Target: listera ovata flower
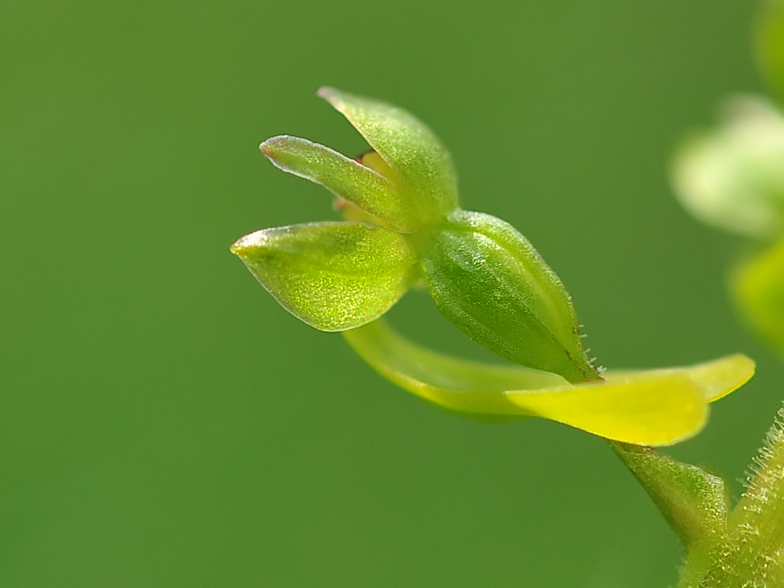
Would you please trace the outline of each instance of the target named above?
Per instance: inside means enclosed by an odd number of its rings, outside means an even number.
[[[752,360],[739,355],[691,368],[600,374],[583,351],[574,307],[562,283],[524,236],[508,223],[490,215],[462,210],[458,204],[456,174],[449,153],[427,126],[402,109],[326,88],[318,92],[352,123],[372,149],[356,160],[304,139],[287,136],[274,137],[261,144],[261,150],[276,167],[324,186],[339,198],[347,221],[313,223],[261,230],[239,239],[232,248],[263,286],[291,313],[321,331],[343,331],[350,343],[371,366],[394,382],[443,408],[485,420],[507,420],[535,416],[553,419],[611,439],[646,445],[669,444],[696,434],[706,423],[708,404],[743,384],[754,373]],[[380,317],[415,283],[422,280],[441,313],[469,337],[518,366],[500,367],[450,358],[415,346],[390,329]]]

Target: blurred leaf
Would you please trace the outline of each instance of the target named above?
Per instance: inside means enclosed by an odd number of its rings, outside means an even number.
[[[761,71],[773,91],[780,99],[784,99],[784,3],[780,0],[768,0],[758,20],[755,40],[757,60]]]
[[[373,100],[355,96],[330,88],[322,88],[318,94],[327,100],[351,122],[412,193],[412,200],[418,211],[418,219],[421,224],[430,224],[441,221],[446,215],[457,207],[457,177],[449,154],[439,140],[426,125],[404,110]]]
[[[286,136],[277,136],[263,142],[260,147],[262,151],[277,168],[315,182],[327,188],[337,196],[346,200],[373,216],[379,223],[404,232],[411,232],[416,226],[412,218],[412,205],[394,182],[365,165],[344,156],[326,147],[301,138]]]
[[[582,348],[577,321],[569,296],[558,278],[528,241],[508,223],[487,214],[461,211],[450,218],[450,223],[436,235],[423,256],[423,262],[427,286],[439,310],[452,322],[478,343],[511,361],[533,368],[556,373],[573,382],[598,378]]]
[[[404,293],[413,279],[412,268],[416,258],[405,237],[381,227],[356,223],[322,222],[261,230],[241,238],[232,246],[232,252],[239,256],[262,285],[290,312],[311,326],[324,331],[339,331],[359,326],[378,317],[389,309]]]

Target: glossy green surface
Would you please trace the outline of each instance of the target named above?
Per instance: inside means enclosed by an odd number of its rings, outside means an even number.
[[[600,3],[408,2],[387,3],[139,2],[135,3],[0,1],[0,555],[0,586],[9,587],[271,586],[276,587],[517,587],[656,588],[676,584],[677,540],[634,480],[601,440],[547,421],[483,425],[430,409],[373,373],[338,336],[319,333],[284,312],[227,249],[239,236],[267,227],[338,218],[324,189],[275,170],[257,150],[261,140],[284,133],[306,137],[351,157],[367,148],[366,142],[314,92],[324,83],[403,106],[431,126],[451,152],[460,176],[461,205],[506,219],[532,242],[565,283],[597,363],[615,368],[684,365],[742,351],[759,361],[754,381],[714,406],[707,430],[671,453],[693,463],[708,462],[725,472],[737,497],[740,477],[780,403],[784,367],[737,324],[723,286],[724,269],[738,242],[687,217],[666,184],[669,156],[687,128],[712,124],[715,104],[730,92],[759,90],[749,37],[753,3],[668,0],[641,5],[616,0]],[[412,290],[392,310],[390,319],[404,334],[435,348],[487,360],[482,350],[444,320],[424,294]]]

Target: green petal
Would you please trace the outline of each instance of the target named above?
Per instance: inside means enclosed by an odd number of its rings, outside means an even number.
[[[404,339],[380,320],[343,334],[358,354],[382,375],[409,391],[444,408],[470,416],[502,420],[532,416],[547,418],[611,439],[638,445],[668,445],[695,435],[706,423],[708,398],[721,396],[739,386],[738,382],[748,378],[748,361],[738,363],[736,356],[691,368],[610,374],[610,381],[573,385],[554,374],[524,368],[494,366],[452,358],[420,347]]]
[[[232,247],[232,252],[239,256],[258,280],[287,310],[311,326],[324,331],[339,331],[360,326],[382,315],[401,297],[411,283],[415,256],[405,237],[381,227],[357,223],[323,222],[261,230],[241,238]]]
[[[360,328],[347,331],[343,334],[356,352],[370,365],[383,376],[403,388],[445,409],[485,420],[515,420],[531,416],[506,398],[505,391],[518,388],[536,388],[567,385],[566,381],[558,375],[525,368],[497,366],[453,358],[415,345],[392,330],[382,318]]]
[[[510,397],[521,406],[541,417],[555,420],[609,439],[637,445],[656,446],[673,444],[695,435],[705,426],[708,414],[708,404],[697,385],[689,378],[680,374],[653,374],[625,383],[597,383],[576,385],[569,389],[556,389],[509,393]]]
[[[638,370],[609,370],[603,374],[606,382],[617,383],[631,382],[643,375],[659,374],[664,375],[680,373],[690,378],[700,389],[706,401],[712,403],[726,396],[747,382],[755,374],[755,362],[743,354],[735,354],[726,357],[692,366],[642,371]]]
[[[771,248],[759,254],[750,256],[738,265],[731,276],[731,284],[735,300],[746,320],[766,341],[780,351],[784,353],[784,238]]]
[[[394,182],[366,166],[326,147],[300,138],[288,136],[278,136],[267,140],[260,145],[261,150],[275,166],[282,170],[304,178],[324,186],[336,195],[348,201],[377,218],[386,226],[404,232],[411,232],[416,228],[408,220],[412,215],[411,206]]]
[[[351,122],[373,148],[386,162],[399,178],[412,191],[412,201],[417,208],[418,221],[423,224],[431,224],[441,220],[457,207],[457,176],[449,154],[439,140],[426,125],[404,110],[373,100],[350,95],[331,88],[321,88],[318,94],[327,100]]]
[[[508,223],[486,214],[462,211],[450,216],[450,222],[436,234],[422,256],[428,289],[438,308],[447,318],[477,342],[509,360],[529,367],[556,373],[573,382],[584,381],[598,377],[582,349],[576,316],[569,297],[561,282],[528,241]]]

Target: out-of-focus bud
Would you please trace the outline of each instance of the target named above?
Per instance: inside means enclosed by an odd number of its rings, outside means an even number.
[[[761,239],[771,238],[784,232],[784,116],[772,104],[760,98],[744,97],[733,100],[728,105],[724,122],[718,129],[696,136],[686,141],[677,153],[673,169],[673,181],[676,191],[685,207],[703,221],[734,232]]]
[[[559,374],[571,383],[599,378],[598,374],[584,353],[574,310],[569,296],[558,278],[528,241],[508,223],[487,214],[459,211],[451,216],[448,224],[435,234],[422,253],[422,257],[427,287],[439,310],[470,337],[492,351],[518,364]]]

